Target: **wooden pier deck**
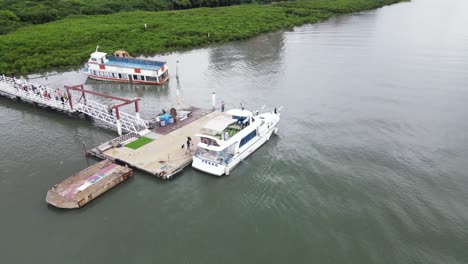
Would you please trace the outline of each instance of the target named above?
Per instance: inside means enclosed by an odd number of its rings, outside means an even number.
[[[129,148],[126,145],[139,139],[136,135],[130,139],[126,139],[120,147],[116,147],[115,143],[107,142],[90,151],[89,154],[102,158],[109,159],[127,164],[131,167],[138,169],[164,179],[169,179],[175,174],[179,172],[185,167],[191,164],[193,154],[197,142],[192,141],[193,145],[191,154],[186,154],[186,147],[182,148],[185,144],[188,136],[195,140],[194,135],[200,133],[207,122],[222,113],[216,111],[212,112],[206,110],[196,109],[187,120],[180,121],[165,127],[159,127],[145,136],[154,140],[136,149]]]
[[[133,175],[133,170],[127,167],[118,165],[108,160],[103,160],[70,177],[62,182],[53,186],[48,192],[46,198],[46,202],[56,207],[69,209],[74,208],[79,208],[86,204],[111,188],[126,180]]]

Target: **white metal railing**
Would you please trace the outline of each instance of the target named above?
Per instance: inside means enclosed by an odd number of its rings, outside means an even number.
[[[52,89],[45,86],[34,84],[21,80],[15,78],[7,77],[4,75],[0,75],[0,91],[20,98],[56,109],[71,112],[77,111],[85,114],[118,128],[117,118],[110,112],[108,107],[100,103],[90,100],[86,100],[86,104],[78,102],[76,99],[73,99],[73,110],[70,106],[68,100],[68,95],[65,91],[58,89]],[[147,131],[148,125],[147,127],[148,122],[140,118],[124,112],[119,112],[120,116],[120,127],[124,130],[136,133]]]
[[[53,108],[64,111],[73,112],[65,98],[66,98],[66,92],[59,89],[51,89],[47,87],[40,85],[34,84],[14,78],[8,77],[1,75],[0,80],[4,85],[0,85],[0,91],[9,94],[19,97],[23,99]],[[64,97],[64,101],[60,100]]]
[[[87,100],[87,105],[80,103],[74,105],[74,109],[85,114],[102,121],[108,124],[118,127],[118,125],[117,118],[110,114],[106,112],[104,112],[99,109],[97,109],[88,105],[91,101]],[[138,130],[133,123],[120,119],[121,128],[124,130],[137,133],[139,131]]]
[[[138,134],[133,132],[129,132],[129,133],[123,135],[116,138],[112,140],[112,142],[119,143],[123,143],[139,136]]]
[[[136,126],[142,127],[141,128],[141,130],[147,129],[147,125],[145,120],[142,119],[124,112],[120,111],[119,113],[121,122],[122,121],[126,121],[132,123]],[[85,104],[101,111],[111,114],[109,107],[97,102],[88,100]],[[114,114],[112,111],[112,115]]]

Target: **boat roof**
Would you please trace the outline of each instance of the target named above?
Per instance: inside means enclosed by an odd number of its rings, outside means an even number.
[[[215,131],[217,132],[221,132],[228,126],[233,123],[237,121],[237,120],[232,118],[230,115],[222,114],[223,115],[219,115],[212,119],[208,122],[206,124],[203,128],[209,130]]]
[[[109,56],[107,59],[106,65],[115,66],[134,68],[137,68],[151,70],[157,70],[164,66],[166,62],[140,59],[130,58],[117,57]]]
[[[107,55],[107,53],[101,52],[94,52],[91,54],[91,58],[94,58],[99,59]]]
[[[252,112],[249,111],[244,109],[232,109],[225,112],[227,113],[234,116],[247,117],[252,116]]]

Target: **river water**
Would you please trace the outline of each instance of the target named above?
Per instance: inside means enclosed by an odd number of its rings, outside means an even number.
[[[223,99],[229,109],[241,104],[250,109],[284,105],[278,137],[273,138],[226,177],[216,178],[188,168],[171,181],[163,181],[137,171],[134,178],[110,191],[79,210],[59,210],[45,204],[46,191],[52,186],[96,161],[83,156],[82,141],[93,147],[117,135],[115,131],[104,129],[86,119],[70,118],[62,114],[0,97],[0,212],[0,259],[5,263],[468,263],[468,122],[468,29],[468,2],[464,0],[416,0],[357,14],[345,15],[317,24],[259,36],[246,41],[230,43],[157,57],[168,60],[172,75],[168,84],[160,87],[124,85],[87,81],[86,88],[130,98],[142,97],[142,115],[147,117],[174,105],[176,87],[180,87],[183,105],[210,107],[211,93],[216,91],[219,103]],[[85,82],[85,77],[72,71],[33,80],[54,87]],[[174,77],[178,60],[179,83]]]

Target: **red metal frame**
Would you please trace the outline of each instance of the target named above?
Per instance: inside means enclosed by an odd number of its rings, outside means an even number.
[[[69,99],[69,103],[72,110],[73,108],[72,98],[71,95],[70,90],[78,91],[82,93],[82,98],[84,98],[86,104],[86,98],[85,94],[90,94],[115,100],[123,102],[121,104],[115,105],[110,108],[111,109],[116,109],[116,119],[120,119],[119,107],[120,107],[134,103],[135,105],[135,112],[138,113],[139,111],[138,100],[139,102],[140,98],[138,98],[131,100],[114,96],[97,92],[89,90],[85,90],[83,85],[78,85],[74,86],[64,86],[67,91],[67,92]]]

